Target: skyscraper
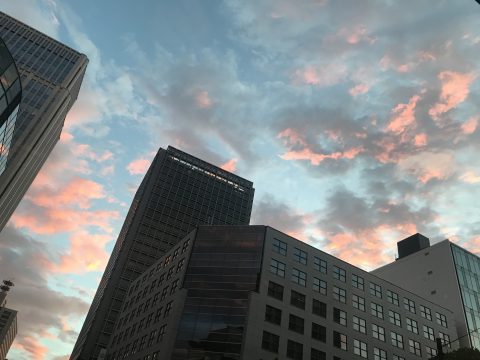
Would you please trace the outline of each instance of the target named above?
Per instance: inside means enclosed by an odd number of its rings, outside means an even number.
[[[3,40],[0,37],[0,176],[5,170],[16,120],[22,92],[20,77],[18,70],[12,56]]]
[[[2,285],[0,287],[0,354],[0,359],[5,359],[8,352],[14,340],[17,333],[17,311],[5,307],[6,303],[6,299],[7,293],[13,285],[12,281],[4,280]]]
[[[455,318],[455,324],[462,347],[474,347],[480,350],[480,257],[447,240],[442,241],[430,246],[429,239],[420,234],[416,234],[398,243],[399,257],[393,262],[373,271],[374,274],[428,299],[452,310]],[[433,318],[432,321],[441,322],[441,319]]]
[[[430,359],[437,354],[436,337],[448,342],[457,338],[452,311],[267,226],[249,226],[199,226],[131,283],[107,352],[107,360],[197,360],[201,359],[250,360],[268,359],[317,360],[366,359],[383,360]],[[458,347],[456,341],[450,348]]]
[[[87,57],[4,13],[0,12],[0,35],[11,53],[19,71],[23,93],[16,120],[11,119],[3,124],[7,127],[0,127],[0,137],[3,129],[3,145],[9,152],[1,152],[0,175],[0,232],[3,228],[34,179],[60,137],[66,115],[77,98],[88,61]]]
[[[134,280],[173,246],[179,242],[186,234],[200,224],[229,225],[245,225],[249,223],[254,193],[253,183],[172,147],[159,150],[136,193],[89,311],[72,353],[71,359],[94,360],[106,347],[109,341],[119,314],[130,283]]]

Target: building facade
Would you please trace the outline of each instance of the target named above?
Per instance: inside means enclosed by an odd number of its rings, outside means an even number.
[[[429,242],[425,245],[414,247],[415,251],[408,252],[393,262],[373,271],[374,274],[387,280],[394,282],[400,286],[452,310],[455,317],[455,324],[460,340],[461,347],[474,347],[480,350],[480,258],[468,251],[446,240],[445,240],[431,246]],[[415,242],[418,234],[402,241]]]
[[[261,359],[328,360],[366,359],[383,360],[429,359],[437,354],[435,338],[441,338],[446,344],[457,338],[453,313],[447,309],[267,226],[199,226],[142,274],[130,286],[107,352],[107,359],[161,360],[214,359],[243,360]]]
[[[155,157],[134,198],[79,336],[70,359],[95,360],[102,354],[110,339],[130,283],[180,241],[193,229],[200,224],[235,225],[245,225],[249,223],[254,193],[253,183],[172,147],[166,150],[160,149]]]
[[[0,218],[0,231],[4,227],[60,137],[66,115],[77,98],[88,61],[87,57],[0,11],[0,35],[12,55],[20,75],[19,81],[12,83],[13,89],[23,88],[22,100],[16,114],[16,120],[11,118],[0,126],[1,145],[9,151],[2,152],[0,158]],[[2,86],[8,85],[2,80]]]
[[[4,307],[0,307],[0,359],[6,359],[6,356],[12,344],[17,333],[17,311]]]
[[[0,177],[4,170],[5,170],[10,148],[22,93],[22,89],[18,69],[11,54],[3,40],[0,37]]]

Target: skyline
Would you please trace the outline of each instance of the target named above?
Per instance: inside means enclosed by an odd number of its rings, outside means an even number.
[[[18,278],[10,300],[19,304],[19,332],[11,356],[20,359],[61,359],[70,352],[134,193],[156,150],[170,144],[255,182],[256,193],[251,223],[270,225],[365,269],[372,269],[393,260],[395,242],[418,231],[436,241],[448,238],[477,253],[480,230],[474,199],[480,192],[478,149],[478,68],[476,52],[480,44],[480,32],[475,25],[480,10],[475,2],[443,1],[431,7],[411,1],[398,3],[371,1],[361,8],[352,2],[306,1],[294,7],[287,1],[263,1],[259,2],[219,1],[192,5],[185,1],[157,4],[152,1],[137,9],[127,2],[21,1],[0,0],[0,9],[86,54],[91,59],[78,101],[67,118],[61,140],[0,237],[1,276]],[[35,319],[28,325],[21,317]]]

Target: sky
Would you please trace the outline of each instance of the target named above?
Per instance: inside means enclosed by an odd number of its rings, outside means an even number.
[[[0,9],[87,55],[90,61],[79,97],[66,120],[61,138],[0,237],[0,276],[15,281],[7,304],[18,311],[18,334],[8,357],[15,359],[68,359],[134,194],[158,148],[172,145],[253,181],[256,191],[251,223],[270,225],[368,271],[394,260],[397,241],[419,231],[434,243],[447,238],[476,253],[480,251],[480,222],[477,202],[480,197],[480,119],[479,110],[480,6],[473,0],[402,1],[384,0],[162,0],[0,0]]]

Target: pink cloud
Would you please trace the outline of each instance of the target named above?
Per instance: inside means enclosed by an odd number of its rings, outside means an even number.
[[[80,209],[86,209],[90,208],[92,200],[102,199],[106,197],[103,186],[91,180],[84,179],[76,177],[71,180],[59,191],[54,192],[47,189],[42,189],[42,191],[36,192],[33,195],[28,193],[27,197],[36,205],[44,207],[51,207],[54,203],[56,207],[61,207],[68,206],[73,204],[77,205]]]
[[[466,183],[473,184],[480,183],[480,175],[473,171],[467,171],[460,176],[459,179]]]
[[[421,133],[416,135],[415,134],[414,141],[415,146],[420,147],[427,145],[428,139],[426,134],[425,133]]]
[[[429,113],[433,120],[438,120],[440,115],[456,107],[468,97],[470,89],[470,86],[476,77],[474,73],[462,73],[451,71],[443,71],[437,76],[441,82],[441,90],[439,100],[440,101],[430,108]]]
[[[59,263],[52,266],[52,271],[63,273],[82,273],[86,271],[101,271],[104,269],[109,258],[109,254],[104,250],[107,243],[113,240],[112,236],[105,234],[95,234],[93,235],[87,232],[81,230],[69,237],[71,245],[68,251],[62,255]]]
[[[294,73],[293,77],[294,83],[299,83],[303,84],[321,86],[321,87],[330,86],[337,84],[343,81],[347,76],[347,69],[345,65],[341,63],[335,63],[333,64],[322,65],[314,66],[310,65],[305,67],[301,69],[297,69]]]
[[[131,162],[127,165],[127,169],[131,175],[142,175],[146,173],[152,161],[144,158],[140,158]]]
[[[327,159],[332,159],[336,160],[341,159],[353,159],[359,154],[363,152],[363,148],[359,147],[355,147],[345,151],[341,151],[328,154],[321,154],[313,152],[311,149],[307,148],[300,150],[292,150],[288,151],[281,156],[282,159],[287,160],[308,160],[313,165],[318,165],[322,162]]]
[[[211,107],[212,107],[213,103],[207,90],[201,90],[196,93],[195,97],[195,101],[198,107],[203,109],[207,109]]]
[[[415,109],[417,104],[420,99],[420,96],[416,95],[409,100],[408,104],[399,104],[392,110],[393,116],[390,121],[387,127],[387,131],[397,134],[403,133],[406,129],[415,125]]]
[[[233,158],[228,161],[220,166],[223,170],[231,172],[235,172],[236,171],[237,159]]]
[[[453,174],[455,163],[453,155],[449,153],[442,153],[424,152],[400,160],[398,163],[399,169],[409,173],[416,177],[420,182],[425,183],[433,179],[444,180]]]
[[[473,133],[477,129],[479,117],[470,117],[466,122],[462,124],[461,128],[463,133],[468,135]]]
[[[356,97],[359,95],[367,93],[369,90],[369,86],[365,84],[359,84],[349,89],[349,92],[352,97]]]
[[[30,354],[34,360],[44,360],[46,355],[49,349],[38,341],[38,340],[28,336],[24,337],[21,337],[14,342],[13,347],[24,351]]]
[[[79,211],[76,209],[58,209],[38,208],[30,208],[29,211],[18,211],[12,216],[11,221],[15,227],[27,229],[34,233],[44,235],[51,235],[66,232],[71,232],[90,227],[94,227],[105,232],[109,233],[113,231],[111,222],[119,218],[119,213],[116,211],[105,210],[83,211]]]
[[[291,128],[286,128],[286,129],[280,132],[277,137],[280,138],[285,138],[289,144],[293,144],[291,145],[297,144],[305,146],[307,146],[307,144],[303,137],[300,133],[295,130]]]

